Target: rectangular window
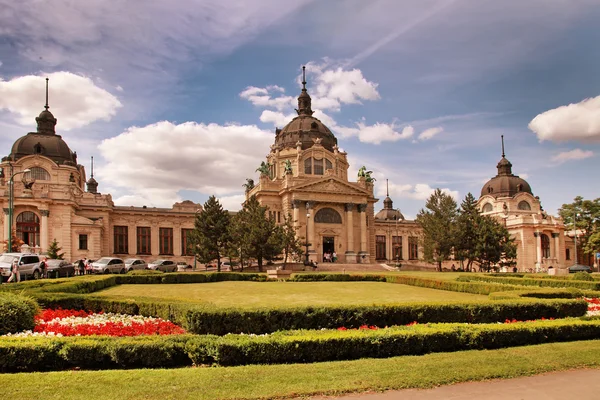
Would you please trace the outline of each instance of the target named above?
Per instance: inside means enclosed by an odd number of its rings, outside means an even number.
[[[309,158],[304,161],[305,173],[306,174],[312,174],[312,158]]]
[[[279,211],[277,211],[277,223],[281,223],[281,212]]]
[[[314,159],[314,175],[324,175],[323,163],[323,159],[320,160]]]
[[[386,258],[386,236],[382,235],[377,235],[376,238],[376,259],[379,260],[385,260]]]
[[[88,250],[88,235],[86,234],[80,234],[79,237],[79,250]]]
[[[195,229],[182,229],[181,231],[182,243],[182,250],[181,252],[183,256],[190,256],[194,255],[193,246],[190,239],[190,236],[194,230]]]
[[[566,249],[566,260],[570,260],[571,259],[570,254],[570,249]]]
[[[159,228],[159,253],[163,255],[173,255],[173,228]]]
[[[114,226],[114,254],[129,254],[128,245],[128,226]]]
[[[137,254],[141,254],[150,255],[151,253],[151,227],[137,227]]]
[[[412,237],[412,236],[408,238],[409,250],[409,259],[412,260],[418,260],[418,238],[416,237]]]
[[[402,252],[402,236],[393,236],[392,238],[393,254],[394,260],[401,260],[403,259]]]

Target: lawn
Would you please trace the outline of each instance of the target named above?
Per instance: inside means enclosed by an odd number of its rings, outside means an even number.
[[[219,307],[232,307],[255,308],[270,306],[306,306],[350,304],[357,305],[386,304],[395,303],[435,301],[451,302],[474,301],[487,301],[487,296],[423,288],[405,285],[376,282],[248,282],[228,281],[224,282],[195,284],[123,285],[113,287],[93,294],[104,296],[116,296],[123,300],[139,298],[156,298],[210,304]]]
[[[25,400],[49,399],[65,400],[84,399],[88,400],[113,399],[131,400],[136,399],[154,400],[173,399],[259,399],[292,397],[296,398],[322,394],[331,395],[352,392],[377,391],[410,388],[427,388],[461,382],[532,375],[551,371],[600,366],[600,340],[565,343],[556,343],[495,350],[454,352],[391,358],[309,364],[267,365],[236,367],[200,368],[187,368],[168,370],[151,369],[119,371],[73,371],[38,373],[0,374],[0,383],[3,398]]]

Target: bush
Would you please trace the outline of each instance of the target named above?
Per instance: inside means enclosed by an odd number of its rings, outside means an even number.
[[[590,274],[586,272],[580,271],[581,272],[576,272],[572,277],[571,279],[573,280],[582,281],[594,281],[594,279]]]
[[[529,286],[548,287],[570,287],[585,290],[600,290],[600,282],[595,281],[591,282],[578,280],[576,281],[564,279],[531,278],[526,277],[522,278],[509,278],[486,276],[460,276],[456,279],[462,282],[483,281],[481,282],[499,283],[506,284],[506,286],[513,285]]]
[[[0,293],[0,335],[11,333],[15,333],[27,330],[33,330],[35,323],[34,317],[39,311],[39,306],[32,298],[21,295],[10,293]]]

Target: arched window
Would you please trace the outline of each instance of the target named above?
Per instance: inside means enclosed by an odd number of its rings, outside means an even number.
[[[487,203],[483,206],[482,211],[483,212],[489,212],[493,211],[493,207],[491,203]]]
[[[519,202],[518,205],[518,209],[521,210],[526,210],[530,211],[531,209],[531,208],[530,204],[526,201],[522,200],[524,201]]]
[[[30,167],[30,172],[29,172],[25,174],[24,175],[25,180],[29,181],[36,180],[34,181],[43,180],[47,181],[50,180],[50,176],[48,172],[43,168],[39,167]]]
[[[318,159],[314,159],[314,164],[313,162],[314,170],[314,174],[317,175],[322,175],[324,174],[323,163],[323,159],[317,160]]]
[[[40,244],[40,226],[39,217],[34,213],[29,211],[25,211],[18,215],[16,219],[16,231],[17,237],[30,246],[35,246]]]
[[[316,213],[314,221],[317,223],[330,223],[341,224],[342,220],[340,214],[335,210],[331,208],[323,208]]]
[[[550,241],[548,236],[544,234],[541,234],[542,255],[543,258],[550,258]]]
[[[310,158],[305,159],[304,164],[305,171],[304,172],[305,174],[324,175],[324,171],[327,169],[334,169],[331,161],[325,158],[319,159],[314,158],[310,157]]]

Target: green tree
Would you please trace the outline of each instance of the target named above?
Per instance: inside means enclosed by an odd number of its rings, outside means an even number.
[[[513,238],[505,227],[495,219],[489,216],[480,216],[479,223],[477,229],[477,241],[475,249],[475,254],[476,260],[482,268],[489,272],[492,266],[498,264],[506,266],[514,265],[517,254],[517,248]]]
[[[478,228],[480,223],[481,215],[477,206],[477,201],[471,193],[468,193],[461,204],[459,214],[457,221],[457,242],[455,246],[455,258],[462,262],[466,261],[465,270],[470,271],[476,258],[476,245],[479,237]]]
[[[596,239],[590,242],[591,238],[600,231],[600,198],[593,200],[585,200],[580,195],[574,198],[573,203],[563,204],[559,210],[559,214],[563,219],[565,226],[570,227],[578,232],[578,248],[582,249],[585,254],[592,254],[599,249]]]
[[[247,256],[257,260],[259,271],[262,272],[263,261],[272,259],[281,253],[282,247],[280,238],[277,237],[278,229],[274,220],[266,216],[268,208],[265,206],[261,206],[255,196],[253,196],[245,202],[243,208],[238,213],[240,234],[239,234],[241,248],[245,249]]]
[[[203,207],[203,211],[197,214],[195,222],[195,230],[192,236],[194,237],[194,249],[196,249],[196,253],[199,260],[204,263],[208,263],[215,259],[217,260],[217,271],[221,271],[221,259],[225,253],[231,241],[229,228],[230,220],[230,216],[228,211],[223,209],[221,205],[215,196],[210,196]]]
[[[56,239],[55,238],[49,246],[47,253],[48,258],[53,259],[58,259],[62,260],[64,255],[64,253],[60,253],[61,249],[63,248],[59,247]]]
[[[427,262],[436,263],[438,271],[442,271],[442,262],[450,259],[454,247],[456,243],[456,222],[458,214],[457,204],[450,195],[443,193],[438,187],[426,202],[426,209],[421,209],[417,216],[416,221],[423,229],[423,234],[422,238],[424,258]]]
[[[294,225],[294,221],[289,213],[284,219],[284,224],[277,227],[278,231],[277,234],[280,239],[282,251],[284,256],[283,267],[285,269],[287,262],[289,256],[293,254],[299,255],[301,257],[303,253],[302,247],[304,243],[297,234],[297,229]]]

